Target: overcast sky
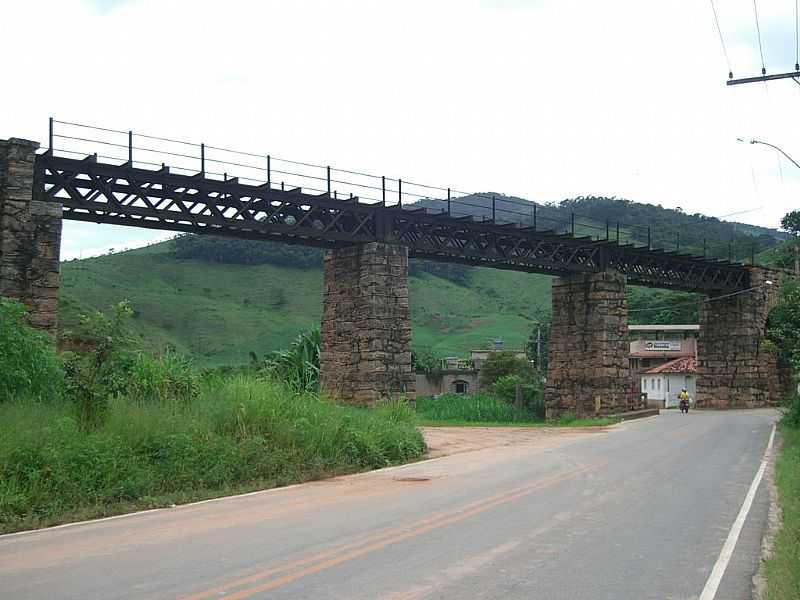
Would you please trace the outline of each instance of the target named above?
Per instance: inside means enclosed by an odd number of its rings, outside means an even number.
[[[0,98],[0,138],[20,137],[47,142],[47,116],[287,157],[475,191],[497,191],[547,203],[581,195],[609,195],[719,216],[746,211],[730,219],[777,228],[782,214],[800,206],[800,170],[768,147],[738,143],[736,137],[761,139],[779,146],[800,161],[797,109],[800,105],[800,86],[791,80],[726,87],[727,67],[709,2],[697,0],[632,1],[359,1],[41,0],[0,5],[0,42],[3,88]],[[734,75],[757,76],[761,67],[752,0],[715,0]],[[757,3],[767,72],[792,71],[795,61],[795,3],[788,0]],[[132,247],[164,236],[160,232],[65,222],[62,257],[87,256],[109,247]]]

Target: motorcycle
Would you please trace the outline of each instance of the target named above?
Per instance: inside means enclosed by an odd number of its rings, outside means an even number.
[[[689,401],[687,400],[680,400],[679,407],[681,412],[684,413],[688,414],[689,410]]]

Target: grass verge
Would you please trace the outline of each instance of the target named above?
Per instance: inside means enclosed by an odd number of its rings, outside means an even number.
[[[190,402],[137,402],[123,397],[112,400],[104,422],[92,431],[81,430],[72,405],[12,402],[0,406],[0,534],[8,532],[278,486],[411,461],[422,456],[426,449],[412,410],[401,404],[391,404],[372,410],[338,406],[309,393],[297,394],[280,384],[261,381],[249,376],[238,376],[206,387],[198,399]]]
[[[800,596],[800,428],[783,425],[781,429],[783,441],[783,450],[776,463],[776,480],[783,517],[782,527],[775,540],[773,556],[766,562],[767,583],[767,599],[772,600],[797,600]]]

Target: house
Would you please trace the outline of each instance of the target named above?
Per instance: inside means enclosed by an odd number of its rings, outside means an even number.
[[[669,408],[678,406],[678,395],[685,387],[692,403],[695,395],[697,372],[697,362],[694,356],[685,356],[670,361],[646,371],[641,376],[641,392],[647,394],[648,407]]]
[[[474,395],[482,391],[480,383],[480,372],[483,365],[492,353],[505,351],[503,340],[493,340],[488,349],[471,350],[469,359],[461,359],[457,357],[449,357],[442,359],[440,368],[431,371],[415,373],[416,392],[417,396],[437,396],[447,394]],[[514,351],[514,357],[527,359],[525,352],[519,351]]]

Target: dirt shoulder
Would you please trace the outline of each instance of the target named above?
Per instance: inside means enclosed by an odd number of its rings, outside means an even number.
[[[499,427],[421,427],[428,449],[427,457],[431,458],[504,446],[515,445],[548,446],[555,442],[556,438],[563,440],[565,436],[576,437],[607,432],[611,427]]]

